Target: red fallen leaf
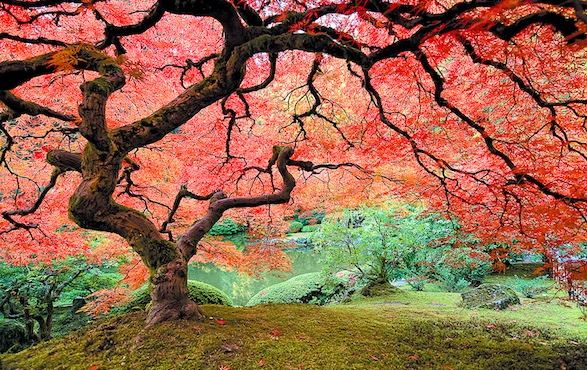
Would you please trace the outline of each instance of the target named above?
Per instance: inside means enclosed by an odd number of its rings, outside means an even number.
[[[261,359],[259,362],[259,366],[264,366],[265,361],[263,360],[265,359]]]
[[[279,338],[279,334],[281,333],[277,330],[273,330],[269,333],[271,334],[271,338],[275,340],[278,340]]]
[[[374,361],[378,361],[380,360],[376,357],[372,355],[370,355],[370,358]]]
[[[225,325],[226,323],[226,321],[222,319],[218,319],[217,322],[219,325]]]
[[[447,370],[453,370],[455,369],[449,366],[444,365],[446,366],[443,367]]]
[[[91,366],[87,369],[90,370],[98,370],[99,368],[99,366],[98,365],[95,365]]]
[[[538,332],[533,331],[529,330],[525,330],[524,329],[523,334],[531,337],[536,337],[540,336],[540,333]]]
[[[415,355],[411,355],[407,357],[410,359],[417,360],[419,360],[419,356]]]

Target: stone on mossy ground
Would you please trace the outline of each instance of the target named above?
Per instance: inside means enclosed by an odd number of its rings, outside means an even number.
[[[188,280],[188,297],[199,305],[208,304],[216,304],[229,306],[233,306],[233,303],[230,297],[225,293],[212,285],[197,281],[192,280]],[[134,299],[122,308],[123,313],[137,309],[144,309],[151,300],[147,286],[143,286],[134,292]]]
[[[462,305],[467,308],[479,308],[500,309],[504,309],[512,305],[520,304],[520,301],[516,293],[510,288],[506,286],[498,284],[483,284],[478,287],[461,294],[462,300]]]
[[[269,287],[259,292],[248,301],[247,306],[252,306],[265,303],[301,303],[322,305],[334,301],[342,300],[347,291],[351,290],[356,281],[356,277],[353,273],[342,272],[329,276],[324,276],[319,272],[300,275],[292,278],[286,281]]]

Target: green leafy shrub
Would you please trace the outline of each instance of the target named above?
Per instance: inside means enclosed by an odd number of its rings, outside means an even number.
[[[312,213],[312,217],[315,219],[318,224],[322,223],[326,215],[327,214],[323,211],[319,210],[312,210],[311,213]]]
[[[200,305],[205,304],[216,304],[230,306],[234,305],[231,298],[219,289],[209,284],[197,281],[189,280],[188,283],[188,294],[190,299]],[[148,288],[146,285],[136,290],[133,294],[134,296],[132,301],[124,306],[116,312],[128,312],[138,308],[144,309],[151,300]]]
[[[520,293],[524,296],[528,298],[534,298],[538,296],[547,292],[550,288],[552,284],[549,284],[548,277],[546,276],[541,276],[531,279],[523,279],[515,275],[514,278],[510,279],[507,283],[508,286],[514,290]]]
[[[69,325],[61,326],[61,322],[55,321],[57,308],[64,305],[70,305],[73,298],[79,296],[84,297],[97,290],[113,286],[123,276],[119,273],[107,272],[110,268],[115,271],[119,265],[115,262],[105,262],[101,264],[90,263],[83,255],[69,257],[63,260],[55,260],[47,264],[43,263],[31,264],[24,266],[14,266],[0,260],[0,306],[0,311],[5,315],[16,319],[24,324],[27,331],[27,337],[37,341],[50,340],[54,331],[61,334],[65,333]],[[82,316],[79,324],[83,326],[86,321]]]
[[[0,352],[5,352],[11,350],[14,352],[16,352],[24,348],[32,342],[29,339],[24,325],[16,320],[4,319],[0,321]]]
[[[442,267],[437,269],[436,276],[436,284],[442,291],[451,292],[462,292],[471,285],[470,282],[458,274],[455,274],[450,268]]]
[[[308,238],[297,238],[292,240],[295,242],[297,248],[304,249],[308,249],[312,247],[312,244],[310,239]]]
[[[302,303],[322,305],[332,301],[341,299],[354,287],[356,280],[356,275],[349,273],[339,273],[329,276],[325,276],[318,272],[300,275],[292,278],[282,283],[277,284],[267,288],[259,292],[248,301],[247,306],[251,306],[266,303]]]
[[[301,230],[303,232],[313,232],[319,229],[321,227],[318,225],[305,225],[307,226],[303,226]]]
[[[301,222],[297,221],[292,221],[289,225],[289,232],[292,233],[301,231],[304,226]]]
[[[379,208],[348,209],[323,221],[318,231],[313,235],[312,240],[318,251],[323,255],[327,270],[331,272],[346,269],[355,270],[364,280],[386,281],[404,277],[408,273],[420,276],[422,272],[415,269],[416,257],[426,249],[434,250],[452,236],[453,232],[450,222],[433,215],[427,215],[422,207],[394,205],[387,205]]]
[[[451,249],[445,252],[442,262],[445,267],[455,276],[466,281],[475,286],[480,284],[483,280],[491,271],[491,263],[487,254],[472,248],[464,247]]]
[[[441,290],[449,292],[460,292],[471,285],[478,286],[484,278],[491,270],[491,265],[488,255],[475,249],[466,247],[458,248],[445,247],[441,249],[443,255],[436,261],[440,261],[432,267],[429,273],[430,278],[434,280]]]
[[[208,235],[216,236],[223,235],[233,235],[238,233],[244,231],[245,227],[239,224],[232,219],[228,218],[223,220],[219,223],[217,223],[212,227],[208,233]]]

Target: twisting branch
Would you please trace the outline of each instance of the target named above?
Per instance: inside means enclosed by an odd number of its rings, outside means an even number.
[[[251,7],[248,4],[246,0],[234,0],[233,3],[236,8],[237,8],[238,12],[244,21],[250,26],[263,26],[263,21],[259,14]]]
[[[196,62],[195,62],[190,59],[186,59],[186,65],[182,65],[168,64],[161,67],[157,68],[158,70],[162,70],[166,68],[177,68],[183,70],[180,77],[180,81],[183,88],[186,89],[187,87],[185,83],[185,79],[187,74],[191,69],[196,68],[200,74],[201,78],[206,78],[203,70],[203,66],[207,63],[217,58],[220,54],[214,53],[203,58]]]
[[[98,43],[97,47],[102,50],[113,44],[115,45],[117,54],[120,55],[126,53],[126,51],[120,42],[120,37],[139,34],[143,33],[155,25],[163,16],[165,12],[162,6],[157,1],[149,11],[149,12],[141,21],[136,24],[125,26],[115,26],[111,24],[96,10],[93,11],[97,19],[105,23],[106,27],[104,32],[105,36],[105,39]]]
[[[328,123],[333,127],[347,144],[350,149],[355,146],[346,136],[339,126],[337,122],[323,114],[319,110],[325,100],[316,87],[314,83],[315,80],[322,72],[320,68],[320,64],[322,60],[322,55],[318,55],[314,61],[311,69],[306,80],[306,85],[312,101],[311,105],[308,110],[301,113],[296,113],[297,104],[303,99],[298,100],[295,104],[291,125],[295,124],[299,127],[299,131],[294,141],[297,141],[300,135],[304,141],[306,138],[306,133],[304,119],[313,116],[319,118]],[[303,96],[307,98],[307,93]]]
[[[0,112],[0,130],[6,138],[6,142],[4,147],[0,151],[0,165],[4,165],[7,166],[6,158],[6,154],[11,150],[11,148],[15,141],[8,131],[5,126],[5,122],[18,118],[20,114],[8,108],[7,110]]]
[[[18,97],[9,91],[0,91],[0,101],[12,110],[21,114],[26,114],[31,116],[44,115],[48,117],[56,118],[65,121],[73,122],[77,118],[75,116],[62,113],[35,103],[26,101]]]
[[[2,32],[0,35],[0,39],[6,39],[25,43],[30,44],[43,44],[64,47],[68,45],[64,41],[49,39],[44,37],[32,38],[28,38],[17,36]]]
[[[262,82],[260,84],[245,88],[241,88],[236,91],[241,94],[245,94],[261,90],[268,86],[274,80],[276,71],[276,65],[278,53],[269,53],[270,68],[269,73],[266,79]]]
[[[159,231],[163,234],[167,234],[170,241],[174,241],[172,231],[167,228],[167,226],[175,222],[174,217],[179,208],[181,201],[185,198],[197,200],[201,201],[210,200],[215,194],[222,190],[217,190],[207,195],[201,196],[195,194],[188,190],[186,186],[182,185],[180,189],[175,198],[173,205],[170,209],[167,219],[163,222]]]
[[[169,209],[167,205],[162,203],[142,194],[135,193],[132,189],[133,187],[140,188],[135,183],[132,178],[133,173],[140,170],[140,165],[129,157],[125,157],[124,160],[129,166],[126,166],[122,171],[122,173],[118,180],[117,184],[122,186],[123,190],[116,196],[120,196],[124,194],[132,198],[138,199],[143,203],[146,210],[149,211],[149,203]],[[126,184],[122,185],[123,181]]]
[[[283,181],[282,189],[272,194],[250,197],[237,197],[233,198],[229,197],[221,190],[216,191],[210,199],[210,204],[206,215],[195,223],[187,232],[183,234],[177,244],[182,254],[187,261],[196,253],[198,243],[212,227],[222,216],[226,210],[236,208],[255,207],[263,205],[280,204],[287,203],[290,199],[290,195],[296,184],[295,180],[289,172],[287,168],[287,164],[293,154],[293,148],[289,147],[274,147],[272,156],[269,162],[268,167],[276,166]]]
[[[471,42],[462,36],[459,36],[458,39],[473,62],[493,67],[501,71],[514,83],[523,91],[529,95],[539,107],[548,109],[552,118],[550,124],[550,130],[553,136],[557,138],[568,150],[577,154],[587,161],[587,155],[573,146],[575,144],[582,146],[586,145],[585,143],[569,139],[564,129],[558,124],[556,118],[557,114],[555,107],[567,106],[574,104],[587,105],[587,99],[571,99],[552,102],[546,101],[539,92],[526,82],[504,63],[485,58],[478,54],[475,50]],[[575,111],[575,114],[580,117]]]
[[[54,6],[62,4],[79,4],[84,3],[84,0],[38,0],[34,1],[12,0],[2,0],[3,5],[4,4],[18,6],[25,8],[32,8],[47,7]],[[103,0],[96,0],[92,2],[98,2]]]
[[[15,219],[14,216],[24,216],[29,215],[37,211],[49,192],[55,185],[59,176],[66,171],[59,168],[55,168],[52,173],[48,184],[43,189],[32,206],[25,209],[19,209],[4,211],[2,213],[2,217],[9,222],[12,226],[11,228],[0,232],[1,235],[19,229],[23,229],[27,230],[37,228],[38,224],[26,224]]]

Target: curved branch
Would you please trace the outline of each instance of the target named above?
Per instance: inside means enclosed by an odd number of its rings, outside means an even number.
[[[0,35],[0,39],[6,39],[31,44],[43,44],[64,47],[68,45],[64,41],[49,39],[44,37],[32,38],[28,38],[17,36],[2,32]]]
[[[56,184],[58,177],[66,171],[59,168],[55,168],[52,173],[50,179],[49,183],[45,186],[37,198],[35,202],[31,207],[24,209],[20,209],[5,211],[2,212],[2,217],[6,220],[13,225],[12,228],[6,231],[3,231],[3,233],[9,232],[18,229],[27,229],[36,228],[39,226],[35,224],[26,224],[15,220],[13,216],[24,216],[29,215],[37,211],[40,206],[44,200],[48,193]]]
[[[236,91],[241,94],[245,94],[261,90],[268,86],[274,80],[276,71],[276,65],[278,53],[270,53],[269,56],[270,64],[270,68],[269,73],[266,79],[262,82],[260,84],[245,88],[241,88]]]
[[[33,8],[55,6],[61,4],[80,4],[84,3],[84,0],[39,0],[33,1],[11,0],[2,0],[2,3],[8,5],[19,6],[25,8]],[[92,2],[104,1],[102,0],[96,0]]]
[[[173,236],[171,231],[167,229],[167,226],[175,222],[174,217],[179,208],[181,201],[185,198],[193,199],[202,201],[206,200],[210,200],[215,194],[222,190],[217,190],[209,194],[204,196],[200,196],[190,192],[183,184],[175,198],[174,203],[168,215],[167,219],[163,222],[159,231],[160,233],[167,234],[170,241],[173,241]]]
[[[97,18],[107,24],[104,31],[105,39],[96,45],[100,49],[104,49],[111,45],[116,43],[118,53],[120,54],[125,52],[125,51],[117,40],[120,37],[139,34],[143,33],[154,26],[162,18],[165,13],[164,8],[157,2],[150,10],[148,14],[139,22],[133,25],[121,26],[115,26],[109,23],[96,11],[95,12]]]
[[[76,120],[75,116],[62,113],[35,103],[26,101],[20,98],[8,91],[0,91],[0,99],[7,107],[20,114],[26,114],[31,116],[42,115],[70,122]]]
[[[210,205],[205,216],[194,224],[187,232],[183,234],[177,244],[182,254],[187,261],[194,256],[197,250],[197,244],[228,209],[238,208],[253,207],[264,205],[287,203],[290,199],[290,194],[296,184],[295,180],[287,169],[287,164],[293,154],[293,148],[289,147],[274,147],[273,151],[273,155],[269,162],[269,168],[275,164],[283,180],[283,186],[281,190],[272,194],[250,197],[238,197],[232,198],[228,197],[222,190],[216,191],[210,200]]]
[[[48,163],[63,171],[72,171],[81,172],[82,162],[82,157],[80,153],[74,153],[58,149],[53,149],[47,153],[46,158],[47,163]]]

